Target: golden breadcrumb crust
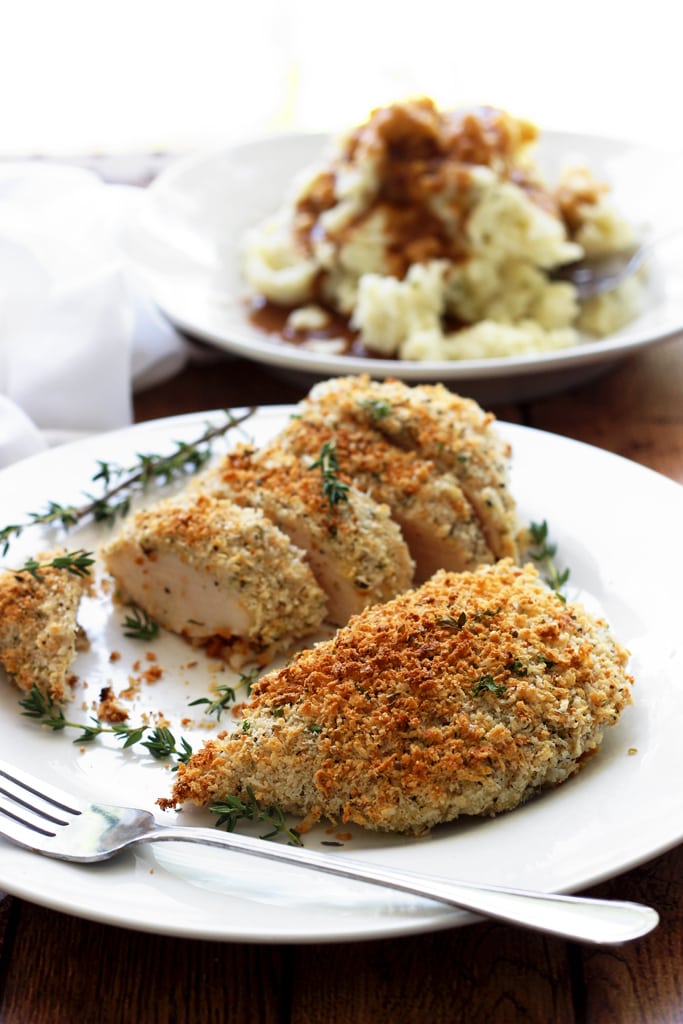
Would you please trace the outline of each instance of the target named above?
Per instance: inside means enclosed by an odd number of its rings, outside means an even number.
[[[27,571],[17,572],[6,570],[0,571],[0,663],[19,688],[28,692],[34,685],[57,703],[63,703],[72,697],[70,677],[71,668],[83,635],[77,621],[78,608],[85,588],[85,580],[64,569],[47,567],[39,569],[38,578]]]
[[[455,394],[440,384],[410,386],[398,380],[373,381],[366,375],[331,379],[316,385],[301,405],[304,416],[312,406],[339,419],[349,419],[369,425],[387,437],[395,446],[418,453],[422,458],[432,460],[439,469],[453,473],[479,520],[482,529],[495,558],[518,557],[515,503],[508,487],[509,446],[495,430],[495,415],[484,410],[474,400]]]
[[[325,576],[355,590],[355,612],[376,601],[387,600],[408,589],[412,583],[414,567],[406,544],[386,505],[374,501],[357,489],[346,475],[343,500],[332,503],[326,495],[321,470],[306,463],[291,453],[271,447],[266,454],[242,444],[228,453],[213,467],[196,480],[196,486],[203,493],[226,498],[242,505],[258,508],[297,544],[305,550],[312,569],[323,589],[327,589],[316,571],[319,565],[326,569]],[[333,611],[335,594],[328,592],[329,606]],[[342,622],[332,614],[329,618],[337,624],[345,624],[348,614]]]
[[[266,660],[301,637],[316,631],[324,619],[325,599],[299,549],[259,511],[198,493],[162,500],[136,514],[125,523],[118,536],[103,549],[104,561],[117,582],[122,598],[140,606],[161,624],[188,637],[207,642],[211,637],[195,619],[196,611],[183,597],[183,579],[194,577],[210,584],[215,608],[231,604],[249,619],[242,633],[230,628],[226,611],[225,626],[218,635],[231,642],[233,654],[242,649]],[[171,556],[179,566],[177,594],[167,582],[164,587],[157,577],[162,556]],[[183,621],[175,626],[179,614]]]
[[[297,655],[290,664],[263,677],[243,711],[242,726],[209,742],[178,770],[171,800],[160,801],[163,807],[190,801],[202,804],[251,790],[257,799],[304,818],[304,827],[322,818],[357,823],[371,829],[418,833],[462,815],[493,815],[513,808],[539,790],[563,782],[599,747],[605,728],[615,723],[631,698],[626,652],[614,641],[606,625],[575,604],[567,604],[540,580],[534,566],[518,567],[508,560],[464,574],[438,572],[430,582],[384,605],[376,605],[356,617],[331,639]]]
[[[371,498],[387,505],[402,531],[416,563],[417,580],[421,582],[441,567],[457,570],[469,569],[494,560],[477,517],[454,475],[438,468],[432,460],[424,459],[414,452],[398,448],[371,426],[348,419],[319,415],[315,405],[307,405],[270,444],[269,452],[279,447],[313,459],[326,443],[334,445],[342,477],[351,480]]]

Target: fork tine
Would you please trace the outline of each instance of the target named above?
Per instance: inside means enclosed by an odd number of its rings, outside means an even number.
[[[72,815],[83,813],[78,800],[72,795],[47,784],[10,764],[0,759],[0,786],[12,789],[11,797],[19,802],[36,810],[41,809],[47,817],[56,810]],[[33,798],[29,799],[28,794]]]
[[[40,782],[29,775],[0,760],[0,834],[20,844],[35,849],[55,837],[59,830],[81,813],[76,800],[60,790]]]

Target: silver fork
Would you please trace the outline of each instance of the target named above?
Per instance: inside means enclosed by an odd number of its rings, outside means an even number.
[[[658,924],[656,910],[633,902],[611,901],[474,884],[441,877],[414,874],[329,853],[325,854],[211,829],[157,824],[151,812],[140,809],[84,802],[0,760],[0,836],[34,852],[57,859],[81,863],[104,861],[137,844],[170,840],[214,846],[366,882],[424,897],[478,914],[583,942],[617,944],[648,934]]]
[[[676,224],[646,239],[617,251],[589,256],[568,264],[554,268],[549,275],[553,281],[567,281],[575,286],[579,299],[584,300],[615,288],[628,277],[634,274],[651,255],[654,249],[663,247],[666,243],[678,241],[683,233],[683,225]]]

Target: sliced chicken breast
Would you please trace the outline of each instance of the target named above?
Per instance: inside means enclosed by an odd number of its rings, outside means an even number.
[[[64,703],[72,697],[72,664],[85,639],[77,620],[78,610],[86,585],[85,580],[65,569],[40,568],[37,576],[25,572],[0,571],[0,663],[18,688],[28,693],[34,686],[57,703]]]
[[[421,583],[440,567],[460,571],[493,561],[493,554],[487,544],[478,519],[454,476],[447,472],[438,471],[432,461],[420,458],[415,452],[398,448],[370,426],[347,419],[319,414],[316,405],[305,403],[300,416],[294,417],[266,450],[267,457],[278,448],[315,461],[326,444],[333,446],[341,472],[372,499],[388,506],[393,518],[400,528],[415,563],[415,580]]]
[[[510,447],[496,431],[494,414],[485,411],[474,401],[451,392],[441,384],[409,386],[398,380],[375,381],[364,375],[337,378],[315,385],[303,403],[304,415],[310,404],[338,419],[369,425],[382,434],[395,446],[415,452],[422,458],[432,460],[437,468],[455,476],[467,500],[474,510],[489,547],[495,558],[518,557],[518,526],[514,500],[509,489]]]
[[[386,505],[380,504],[358,490],[345,475],[337,481],[341,486],[335,497],[326,485],[325,467],[312,465],[312,458],[305,461],[288,451],[272,448],[264,453],[241,445],[224,456],[220,462],[197,480],[196,486],[202,493],[229,499],[238,504],[259,509],[303,551],[317,581],[327,597],[327,621],[337,625],[344,625],[351,616],[374,602],[388,600],[412,586],[414,566],[407,546]]]
[[[166,499],[134,515],[102,552],[106,566],[117,582],[121,598],[144,609],[158,624],[196,643],[222,639],[225,657],[237,666],[253,656],[265,664],[276,653],[319,628],[325,616],[325,597],[298,548],[259,511],[200,494],[186,497]]]

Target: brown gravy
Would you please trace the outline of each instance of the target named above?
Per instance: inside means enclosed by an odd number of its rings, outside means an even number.
[[[387,358],[386,356],[368,349],[359,338],[359,333],[349,325],[349,318],[327,309],[328,322],[323,328],[296,330],[287,325],[287,319],[292,310],[268,301],[258,295],[248,301],[246,311],[247,318],[252,326],[269,337],[274,337],[286,343],[297,346],[313,340],[340,339],[345,343],[340,354],[364,358]]]

